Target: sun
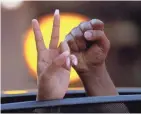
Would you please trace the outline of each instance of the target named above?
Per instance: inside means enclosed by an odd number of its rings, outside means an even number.
[[[25,35],[24,48],[24,56],[30,72],[36,79],[37,77],[37,54],[36,47],[35,43],[34,36],[32,28],[30,28]],[[59,42],[64,40],[65,36],[75,27],[77,26],[82,22],[89,20],[89,18],[83,15],[74,13],[61,13],[60,19],[60,37]],[[53,21],[53,16],[51,13],[50,15],[44,16],[39,19],[40,26],[43,36],[44,41],[47,48],[48,48],[51,36]],[[77,81],[79,79],[78,76],[78,75],[72,67],[71,70],[71,76],[70,78],[71,82]]]

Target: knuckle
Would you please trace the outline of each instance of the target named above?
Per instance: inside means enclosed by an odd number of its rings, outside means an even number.
[[[73,40],[73,38],[71,34],[70,33],[66,36],[65,40],[68,42],[72,40]]]
[[[78,25],[80,26],[84,23],[86,22],[82,22]]]
[[[83,32],[85,32],[87,30],[92,30],[93,29],[91,23],[89,22],[84,22],[80,24],[80,27]]]
[[[91,19],[90,22],[91,24],[95,24],[97,21],[97,19]]]
[[[104,23],[104,22],[99,19],[94,19],[90,20],[90,22],[95,23],[105,24]]]
[[[43,41],[43,37],[40,37],[36,38],[37,42],[42,42]]]
[[[104,22],[98,19],[93,19],[91,20],[90,21],[91,25],[94,27],[96,28],[94,29],[102,29],[103,31],[104,27]]]
[[[36,32],[40,32],[40,28],[36,28],[38,27],[32,29]]]
[[[60,27],[60,24],[54,24],[53,27]]]
[[[104,22],[99,19],[95,19],[98,21],[96,22],[104,25]]]
[[[85,22],[81,22],[79,25],[79,27],[83,32],[83,28],[85,27],[83,27]]]
[[[75,36],[76,32],[77,27],[76,27],[71,30],[71,34],[74,34]]]
[[[58,39],[59,37],[57,34],[56,36],[52,36],[53,39]]]
[[[71,32],[71,33],[74,37],[74,38],[78,37],[82,37],[83,35],[82,31],[77,27],[75,27]]]

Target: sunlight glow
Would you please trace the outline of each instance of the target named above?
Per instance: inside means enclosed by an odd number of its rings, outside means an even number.
[[[37,78],[36,75],[37,77],[37,70],[36,72],[37,64],[37,54],[35,42],[34,37],[34,35],[31,27],[27,32],[25,36],[24,49],[24,53],[25,59],[27,63],[31,73],[32,73],[33,76]],[[65,36],[75,27],[79,25],[81,22],[86,21],[90,19],[85,16],[79,14],[71,13],[61,13],[60,34],[60,40],[59,42],[64,40]],[[49,45],[50,40],[51,36],[52,29],[53,15],[46,15],[48,16],[44,16],[39,19],[40,27],[43,35],[44,41],[46,45],[47,48]],[[73,68],[71,70],[71,82],[77,81],[79,79],[77,74]]]

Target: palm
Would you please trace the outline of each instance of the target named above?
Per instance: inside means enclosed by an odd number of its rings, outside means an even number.
[[[50,43],[49,48],[50,49],[47,49],[44,43],[41,32],[39,26],[38,22],[37,20],[33,20],[33,28],[35,36],[36,45],[37,51],[37,64],[38,80],[38,100],[54,99],[59,98],[63,98],[67,90],[69,84],[70,68],[70,61],[68,49],[66,46],[67,43],[61,43],[59,47],[57,47],[59,39],[60,18],[59,14],[60,13],[56,11],[54,18],[52,34]]]
[[[42,51],[41,50],[40,58],[39,56],[37,68],[38,73],[39,77],[40,75],[46,68],[50,66],[52,62],[59,54],[59,53],[58,49],[46,49]]]
[[[46,82],[45,86],[48,88],[51,88],[47,90],[49,91],[47,92],[54,91],[53,93],[55,93],[56,90],[59,91],[60,95],[61,94],[60,96],[62,96],[66,93],[68,86],[69,82],[69,78],[70,72],[66,69],[63,67],[56,68],[52,67],[51,68],[53,60],[57,57],[59,56],[59,50],[57,49],[46,49],[42,51],[40,56],[41,56],[38,62],[38,73],[39,77],[41,73],[41,77],[46,80]],[[42,75],[42,74],[47,68],[47,71],[45,71],[49,74],[46,74],[46,73]],[[50,87],[51,86],[53,87]]]

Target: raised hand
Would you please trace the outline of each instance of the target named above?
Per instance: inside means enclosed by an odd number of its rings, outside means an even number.
[[[76,70],[80,77],[88,94],[93,96],[94,95],[116,95],[118,94],[112,81],[111,80],[109,75],[106,69],[105,62],[110,46],[110,43],[104,32],[104,23],[101,21],[97,19],[95,19],[89,20],[91,21],[81,23],[80,25],[75,28],[66,36],[66,40],[70,48],[71,53],[75,55],[77,57],[78,61],[78,65],[72,67]]]
[[[53,26],[51,39],[50,42],[49,49],[46,48],[44,43],[41,31],[39,27],[39,24],[37,20],[35,19],[32,20],[32,24],[35,37],[37,52],[37,65],[38,83],[38,91],[37,100],[42,100],[59,99],[63,98],[68,88],[70,75],[70,70],[71,64],[76,65],[77,65],[77,59],[74,55],[70,55],[69,48],[66,42],[62,42],[59,47],[57,47],[59,39],[60,20],[59,10],[56,10],[54,16]]]
[[[75,68],[77,71],[79,73],[88,71],[92,67],[98,66],[103,64],[105,61],[110,45],[110,43],[105,34],[103,30],[104,28],[104,24],[102,21],[95,19],[92,20],[87,22],[85,22],[81,23],[81,24],[72,30],[66,37],[66,41],[67,41],[70,48],[71,52],[72,53],[76,55],[78,59],[78,64]]]

